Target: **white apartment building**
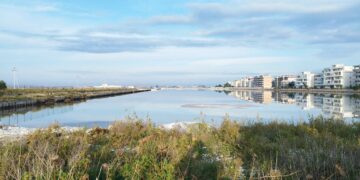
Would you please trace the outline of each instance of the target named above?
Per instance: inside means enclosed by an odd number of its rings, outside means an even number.
[[[298,75],[296,81],[295,86],[298,88],[313,88],[314,86],[314,78],[315,74],[305,71],[307,72],[303,72]]]
[[[253,87],[253,79],[255,78],[250,77],[246,77],[239,80],[236,80],[235,83],[235,87],[249,88]]]
[[[315,74],[314,77],[314,87],[317,88],[322,88],[324,83],[324,77],[322,73],[318,73],[320,74]]]
[[[354,67],[352,66],[346,66],[342,64],[337,64],[330,67],[331,68],[326,68],[323,70],[323,74],[324,80],[323,87],[328,88],[348,88],[352,85],[353,79],[353,71]]]
[[[353,75],[353,86],[360,86],[360,65],[356,65],[358,66],[354,66],[353,73],[354,77]]]
[[[281,75],[283,76],[279,76],[275,78],[275,80],[274,84],[275,88],[288,88],[290,83],[292,82],[296,82],[296,76],[292,75]]]

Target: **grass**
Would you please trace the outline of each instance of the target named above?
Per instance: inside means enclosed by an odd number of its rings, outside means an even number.
[[[127,88],[107,89],[85,88],[48,88],[40,89],[42,88],[37,88],[35,89],[10,89],[0,90],[0,102],[23,100],[30,100],[53,99],[59,97],[72,98],[76,97],[80,97],[85,98],[90,95],[100,93],[122,92],[133,91]]]
[[[4,179],[144,179],[356,179],[360,178],[360,123],[347,124],[340,120],[318,118],[311,119],[308,123],[294,124],[288,124],[277,122],[267,124],[261,123],[256,123],[245,125],[225,119],[219,127],[212,127],[205,123],[191,124],[187,130],[178,128],[167,130],[154,126],[151,122],[134,119],[116,122],[108,129],[97,128],[72,132],[65,132],[57,125],[50,127],[46,130],[40,130],[20,140],[7,143],[1,145],[1,174]]]

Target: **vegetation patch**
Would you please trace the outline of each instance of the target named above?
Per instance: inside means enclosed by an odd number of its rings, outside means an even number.
[[[360,175],[360,123],[356,122],[347,125],[343,120],[328,119],[319,117],[302,124],[288,124],[277,122],[268,124],[260,123],[245,125],[226,119],[217,128],[204,123],[198,123],[189,125],[186,131],[180,128],[166,129],[154,126],[151,122],[134,119],[116,122],[107,129],[97,128],[72,132],[65,132],[58,126],[53,126],[45,130],[37,131],[23,139],[3,144],[0,148],[1,166],[1,176],[5,179],[146,179],[306,179],[358,179]]]

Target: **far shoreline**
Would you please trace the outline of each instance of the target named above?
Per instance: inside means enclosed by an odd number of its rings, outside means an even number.
[[[360,90],[346,89],[317,89],[313,88],[305,89],[286,89],[266,88],[247,88],[229,87],[215,87],[210,89],[217,91],[271,91],[283,93],[288,93],[286,92],[293,93],[302,93],[321,94],[330,94],[328,93],[335,94],[360,94]]]

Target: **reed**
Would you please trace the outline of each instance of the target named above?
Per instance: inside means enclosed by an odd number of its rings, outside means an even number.
[[[298,124],[290,124],[275,122],[266,124],[262,123],[255,123],[244,125],[226,118],[220,126],[212,126],[202,122],[189,125],[186,129],[180,128],[166,129],[156,126],[150,121],[144,121],[135,118],[116,122],[108,128],[95,128],[88,130],[84,129],[73,132],[66,132],[56,125],[44,130],[40,130],[22,139],[2,144],[0,149],[1,165],[1,174],[4,179],[163,179],[358,179],[360,175],[360,122],[346,123],[341,120],[318,118],[312,118],[309,122]]]

